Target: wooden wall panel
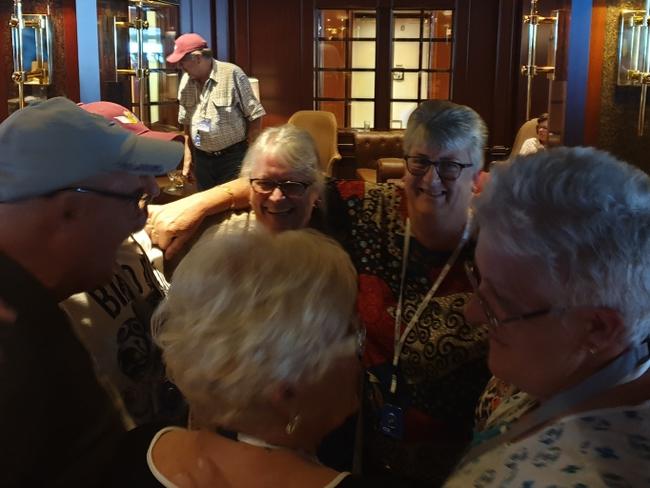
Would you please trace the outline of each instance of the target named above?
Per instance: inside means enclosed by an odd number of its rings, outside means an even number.
[[[606,20],[607,10],[604,0],[594,0],[594,5],[592,11],[591,34],[591,40],[589,54],[589,82],[587,85],[587,96],[585,118],[584,141],[584,145],[597,146],[599,137],[599,126],[601,99],[603,58],[605,47]]]
[[[66,54],[65,61],[65,74],[66,72],[64,91],[67,97],[76,102],[80,102],[80,85],[78,55],[77,26],[75,8],[75,0],[63,0],[62,8],[63,10],[63,25],[64,49]]]
[[[10,87],[14,84],[11,80],[12,66],[12,54],[11,35],[9,27],[8,27],[12,11],[12,6],[10,2],[5,2],[0,5],[0,121],[4,120],[8,115],[8,104],[7,102],[10,97]]]
[[[309,90],[309,100],[306,105],[307,88],[311,86],[311,65],[306,66],[303,60],[311,59],[311,31],[314,29],[304,25],[303,12],[303,2],[299,0],[263,1],[235,1],[234,10],[235,39],[236,43],[234,61],[238,65],[250,76],[256,76],[260,81],[260,93],[261,101],[267,112],[264,122],[264,126],[272,126],[284,123],[295,111],[311,108],[311,90]]]
[[[216,0],[217,12],[221,1],[229,4],[232,49],[229,57],[248,74],[260,78],[261,98],[267,112],[264,125],[274,125],[285,122],[292,113],[299,109],[312,109],[313,81],[313,8],[373,8],[378,10],[378,47],[390,38],[390,31],[380,26],[389,26],[390,8],[453,8],[456,13],[455,56],[456,62],[452,98],[456,102],[471,105],[486,120],[491,132],[490,144],[510,145],[514,136],[517,82],[521,13],[521,2],[517,0],[357,0],[353,1],[331,0]],[[387,68],[378,73],[377,86],[380,87],[382,76],[389,77],[390,52],[377,49],[377,66]],[[388,94],[377,90],[377,117],[383,115],[388,121]]]
[[[500,0],[498,8],[499,13],[496,46],[496,66],[493,97],[493,113],[491,119],[486,121],[490,128],[492,145],[511,146],[519,126],[516,120],[516,107],[518,79],[520,75],[518,64],[521,33],[520,24],[521,20],[521,3],[516,0]]]
[[[494,117],[494,99],[497,56],[499,16],[499,0],[458,0],[456,10],[456,37],[454,75],[452,94],[452,100],[457,103],[465,104],[476,110],[489,126]]]

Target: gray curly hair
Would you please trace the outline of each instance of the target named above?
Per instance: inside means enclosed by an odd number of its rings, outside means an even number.
[[[622,313],[630,341],[642,340],[650,331],[650,178],[641,171],[605,152],[590,148],[557,148],[518,158],[508,163],[497,163],[491,171],[491,181],[475,202],[474,207],[479,227],[488,232],[502,251],[514,256],[533,256],[549,270],[552,285],[557,291],[557,306],[597,305],[609,307]]]

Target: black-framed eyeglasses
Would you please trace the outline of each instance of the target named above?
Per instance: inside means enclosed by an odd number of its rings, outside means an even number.
[[[288,181],[280,181],[258,178],[250,178],[250,185],[255,192],[264,195],[269,195],[277,188],[279,188],[283,195],[288,198],[295,198],[300,197],[305,194],[306,189],[312,184],[303,182],[286,180]]]
[[[130,194],[126,194],[107,190],[84,187],[68,187],[54,191],[53,194],[65,191],[70,191],[80,193],[84,193],[95,194],[106,197],[130,202],[139,209],[145,209],[148,204],[152,201],[153,196],[140,190]]]
[[[473,166],[471,163],[462,163],[455,161],[441,160],[437,161],[433,161],[421,156],[411,156],[405,155],[407,171],[415,176],[423,176],[429,171],[431,167],[434,167],[437,174],[441,180],[452,181],[458,179],[463,169]]]
[[[498,319],[488,302],[479,290],[479,286],[481,282],[481,277],[479,272],[474,263],[470,261],[465,261],[465,271],[468,279],[487,319],[488,323],[491,327],[496,328],[511,322],[527,320],[549,314],[553,312],[565,310],[550,307],[514,316],[508,317],[504,319]]]

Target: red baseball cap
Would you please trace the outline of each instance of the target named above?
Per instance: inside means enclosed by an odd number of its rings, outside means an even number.
[[[99,101],[85,104],[80,103],[79,106],[86,111],[102,116],[107,119],[115,122],[123,128],[132,132],[137,135],[167,141],[175,141],[184,142],[184,136],[178,133],[172,132],[167,132],[153,131],[148,128],[130,111],[124,107],[115,103],[104,101]]]
[[[207,47],[207,41],[199,35],[195,33],[188,33],[180,36],[176,39],[173,53],[166,57],[167,62],[172,63],[177,63],[187,54],[197,50],[202,49]]]

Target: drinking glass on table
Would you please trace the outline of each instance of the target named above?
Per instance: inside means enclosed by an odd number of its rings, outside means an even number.
[[[170,171],[167,175],[170,181],[170,185],[165,188],[163,192],[170,194],[177,195],[182,193],[184,189],[185,183],[185,177],[183,174],[182,170],[178,169],[176,170]]]

